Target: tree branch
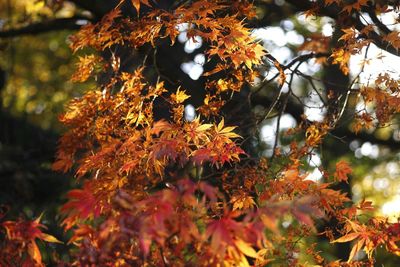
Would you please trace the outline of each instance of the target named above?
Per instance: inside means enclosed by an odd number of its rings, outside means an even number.
[[[381,35],[374,31],[371,31],[368,35],[363,37],[371,39],[374,44],[378,47],[396,56],[400,56],[400,52],[389,43],[383,40]],[[341,13],[341,11],[336,5],[332,5],[326,6],[319,5],[318,11],[320,16],[326,16],[336,20],[338,20]],[[306,0],[286,0],[289,4],[294,5],[300,10],[304,12],[312,8],[317,3]],[[360,21],[358,16],[352,19],[352,23],[355,28],[361,32],[366,26]],[[375,19],[372,16],[371,19]],[[381,25],[377,25],[378,27]]]
[[[377,138],[374,134],[363,132],[357,134],[348,129],[347,126],[341,126],[334,129],[330,132],[330,135],[340,139],[345,142],[349,143],[353,140],[359,139],[362,142],[371,142],[369,143],[385,146],[392,150],[400,150],[400,142],[392,138],[386,140]],[[302,115],[304,111],[303,106],[295,102],[293,99],[289,98],[288,103],[284,108],[283,112],[292,115],[297,122],[298,123],[302,122],[304,118],[303,119]],[[268,97],[258,95],[252,97],[252,104],[261,106],[266,107],[270,106],[273,101]]]
[[[119,1],[115,0],[99,1],[76,0],[67,0],[72,3],[73,3],[77,6],[92,13],[96,18],[96,19],[100,19],[101,18],[110,11],[117,5]]]
[[[78,16],[67,18],[60,18],[47,21],[37,22],[39,23],[34,23],[15,29],[11,29],[0,31],[0,38],[10,38],[23,35],[31,35],[49,32],[51,31],[64,30],[68,29],[70,30],[74,30],[78,29],[82,27],[82,23],[79,22],[87,21],[91,20],[88,17]]]
[[[284,68],[282,69],[288,69],[297,63],[302,63],[310,59],[316,58],[327,57],[331,56],[331,53],[316,53],[312,52],[312,53],[300,55],[295,58],[290,62],[282,67]]]
[[[375,12],[372,8],[368,8],[368,15],[369,15],[371,19],[379,29],[379,30],[385,34],[387,34],[391,33],[390,29],[379,20]]]

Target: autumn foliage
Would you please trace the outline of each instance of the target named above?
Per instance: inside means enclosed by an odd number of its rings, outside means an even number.
[[[67,202],[59,209],[63,216],[62,226],[69,233],[73,266],[264,266],[269,263],[293,266],[308,266],[298,256],[300,252],[308,254],[316,266],[358,266],[374,264],[374,252],[379,246],[400,257],[400,225],[382,217],[365,216],[373,207],[370,201],[355,203],[335,186],[347,182],[353,170],[347,161],[339,160],[333,170],[324,170],[324,183],[307,179],[304,162],[322,142],[326,135],[336,127],[342,113],[340,109],[322,122],[305,121],[286,135],[293,140],[287,152],[275,147],[273,158],[251,158],[243,147],[239,128],[226,122],[221,111],[232,96],[262,77],[258,67],[264,63],[277,70],[276,84],[279,89],[287,82],[287,68],[273,57],[254,36],[246,23],[257,15],[250,1],[202,1],[189,1],[171,11],[152,8],[152,1],[130,1],[140,16],[125,17],[118,6],[98,23],[85,25],[71,39],[71,50],[81,54],[73,82],[83,82],[94,77],[106,76],[98,86],[81,97],[71,100],[59,120],[69,129],[61,138],[53,170],[72,173],[80,187],[69,192]],[[203,104],[197,108],[197,115],[192,121],[184,118],[185,103],[190,97],[187,88],[167,86],[163,76],[151,83],[146,62],[129,71],[120,69],[122,59],[110,52],[117,46],[133,50],[148,46],[155,50],[158,42],[168,40],[173,46],[183,22],[188,24],[187,37],[195,42],[198,35],[207,45],[205,52],[207,61],[218,62],[203,74],[207,79]],[[37,241],[59,242],[56,238],[45,233],[39,218],[33,221],[1,221],[0,227],[6,235],[0,244],[0,265],[43,266]],[[374,104],[374,114],[370,109],[355,115],[354,130],[358,132],[375,124],[384,125],[399,111],[398,82],[383,74],[374,83],[361,88],[358,97]],[[320,40],[308,39],[301,49],[314,55],[323,54],[317,65],[328,59],[347,75],[349,58],[371,43],[369,35],[374,28],[366,27],[362,29],[345,28],[340,39],[343,45],[330,53]],[[306,248],[300,241],[312,238],[328,238],[331,244],[351,242],[352,248],[347,262],[326,260],[312,240]],[[367,5],[367,1],[346,2],[325,0],[323,5],[336,5],[345,13],[352,14]],[[399,47],[397,36],[386,36],[386,41],[395,48]],[[336,228],[321,228],[327,221],[336,221]],[[168,110],[168,116],[158,117],[160,106]],[[360,262],[356,254],[363,250],[368,256]],[[318,5],[307,14],[318,15]],[[302,136],[302,141],[295,141],[294,136]],[[290,225],[282,226],[284,220],[291,221]]]

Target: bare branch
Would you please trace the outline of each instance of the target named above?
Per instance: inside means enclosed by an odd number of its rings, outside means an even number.
[[[19,36],[24,35],[31,35],[43,33],[60,30],[76,30],[80,28],[84,24],[89,21],[89,18],[81,16],[75,16],[68,18],[61,18],[35,23],[30,24],[16,29],[12,29],[4,30],[0,31],[0,38],[10,38]]]
[[[73,3],[77,6],[92,13],[96,18],[96,19],[100,19],[102,17],[110,11],[117,5],[119,1],[115,0],[101,1],[97,1],[77,0],[68,0],[68,1]]]
[[[327,57],[328,57],[332,54],[328,53],[311,53],[307,54],[304,54],[299,56],[295,58],[290,62],[287,65],[283,66],[284,69],[288,69],[294,65],[295,64],[300,62],[301,63],[302,63],[310,59],[316,58]]]
[[[396,56],[400,56],[400,51],[395,48],[389,43],[383,40],[381,35],[374,31],[368,33],[368,35],[363,37],[371,39],[374,44],[378,47]],[[326,16],[337,20],[341,10],[335,5],[331,5],[327,6],[321,6],[318,10],[320,16]],[[312,8],[316,4],[315,2],[311,2],[307,0],[287,0],[285,1],[295,6],[302,11],[306,11]],[[357,30],[361,32],[366,26],[360,21],[359,16],[355,16],[357,17],[352,17],[352,24]],[[380,29],[387,33],[391,33],[386,31],[389,29],[384,29]],[[375,19],[372,16],[371,19]],[[379,27],[381,25],[376,25]]]
[[[371,19],[379,29],[381,31],[385,34],[389,34],[391,32],[390,29],[379,20],[374,10],[370,8],[368,10],[368,15],[369,15]]]

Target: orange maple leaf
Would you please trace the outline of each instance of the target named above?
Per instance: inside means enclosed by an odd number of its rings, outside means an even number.
[[[399,35],[400,33],[398,31],[394,31],[381,38],[385,41],[391,44],[394,48],[398,50],[400,47],[400,40]]]
[[[348,163],[345,161],[338,161],[340,162],[336,163],[336,170],[334,174],[334,178],[338,181],[340,182],[343,181],[347,183],[348,183],[348,175],[352,173],[352,170]]]
[[[148,6],[151,6],[148,0],[131,0],[132,5],[134,6],[138,13],[139,13],[141,4],[142,3]]]
[[[336,4],[340,4],[340,0],[325,0],[324,3],[325,1],[325,6],[331,5],[335,3]]]

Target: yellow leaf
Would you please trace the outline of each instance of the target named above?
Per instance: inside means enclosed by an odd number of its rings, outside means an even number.
[[[48,242],[57,243],[63,243],[53,236],[48,234],[43,233],[40,235],[40,239],[41,239]]]
[[[134,6],[138,13],[139,13],[140,7],[140,0],[131,0],[133,6]]]
[[[43,264],[42,263],[42,259],[39,248],[37,247],[36,243],[32,241],[28,245],[28,253],[31,258],[39,265]]]
[[[38,216],[40,217],[38,217],[33,221],[37,224],[40,224],[40,222],[42,218],[44,213],[42,213]]]
[[[217,131],[220,132],[224,126],[224,118],[222,118],[222,119],[218,125],[217,126]]]
[[[238,240],[235,240],[235,244],[238,249],[244,254],[249,257],[256,258],[257,258],[257,254],[255,250],[247,243],[240,239],[236,239]]]
[[[252,60],[248,59],[246,61],[245,59],[245,64],[247,68],[252,69]]]
[[[333,57],[333,64],[338,64],[342,72],[346,75],[349,73],[349,69],[348,65],[350,58],[351,54],[347,51],[343,49],[338,49],[334,50],[331,56],[332,59]]]
[[[361,234],[359,233],[351,233],[349,234],[348,234],[337,239],[332,242],[333,243],[337,243],[335,242],[341,243],[348,242],[353,240],[359,236]]]
[[[232,131],[237,127],[235,126],[229,126],[227,127],[226,127],[220,130],[219,132],[222,133],[228,133]]]
[[[183,103],[184,101],[190,97],[190,96],[185,93],[185,90],[180,91],[180,88],[178,88],[176,92],[176,93],[171,95],[171,98],[174,103],[179,104]]]
[[[203,124],[199,126],[196,128],[197,133],[198,132],[200,132],[205,131],[209,129],[214,125],[210,124]]]
[[[310,125],[307,129],[305,134],[306,138],[306,141],[307,145],[312,146],[314,146],[320,143],[322,136],[321,132],[320,131],[317,126],[313,125]]]
[[[228,87],[229,83],[225,80],[223,79],[219,79],[217,82],[217,88],[222,92],[228,90]]]
[[[244,255],[241,255],[240,261],[238,265],[238,266],[245,267],[250,267],[249,263],[248,262],[248,261]]]
[[[347,262],[349,262],[353,259],[357,252],[361,249],[363,245],[365,240],[363,239],[361,239],[353,246],[349,256],[349,258]]]
[[[262,214],[260,218],[264,225],[270,230],[277,233],[278,232],[277,221],[276,219],[271,217],[264,214]]]

